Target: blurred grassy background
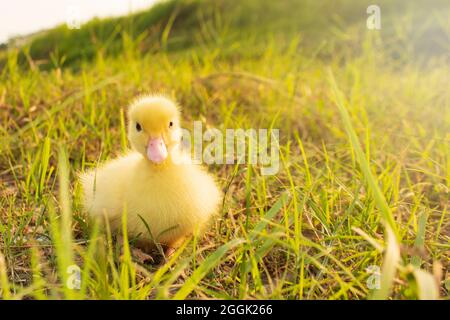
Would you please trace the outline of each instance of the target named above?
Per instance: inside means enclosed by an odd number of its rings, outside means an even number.
[[[3,297],[62,298],[213,298],[361,299],[372,296],[367,268],[390,260],[396,276],[383,285],[384,298],[422,298],[428,295],[448,298],[450,149],[449,42],[448,1],[379,1],[383,29],[374,32],[366,28],[368,1],[211,1],[164,1],[151,9],[126,17],[90,21],[79,30],[69,30],[65,25],[33,36],[19,45],[13,41],[0,51],[0,194],[0,280]],[[210,166],[226,194],[220,218],[204,238],[188,242],[169,263],[158,269],[155,265],[135,265],[130,256],[120,260],[113,244],[102,239],[88,223],[80,202],[80,186],[75,177],[76,172],[116,155],[127,148],[123,113],[132,96],[146,92],[163,92],[177,99],[183,107],[184,126],[190,128],[193,120],[201,119],[205,125],[220,128],[280,128],[282,168],[277,176],[260,176],[258,166]],[[387,251],[382,218],[386,208],[380,206],[370,180],[379,186],[400,235]],[[82,291],[67,290],[65,268],[75,261],[83,269]],[[364,157],[348,138],[353,129],[361,144]],[[56,230],[72,231],[75,243],[66,242]],[[339,90],[330,85],[330,71],[334,75]],[[58,224],[58,217],[74,217]],[[373,176],[361,169],[367,164]],[[390,272],[384,263],[383,277]],[[342,121],[346,111],[350,121]],[[336,103],[341,92],[343,103]]]

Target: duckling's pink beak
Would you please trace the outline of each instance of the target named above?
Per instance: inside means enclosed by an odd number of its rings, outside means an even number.
[[[167,158],[168,154],[166,146],[162,138],[161,137],[159,138],[154,138],[149,140],[147,148],[147,156],[149,160],[153,162],[158,164],[162,162]]]

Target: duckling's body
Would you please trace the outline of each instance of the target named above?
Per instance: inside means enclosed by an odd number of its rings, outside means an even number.
[[[170,144],[170,138],[163,136],[164,144],[169,146],[168,157],[161,163],[155,164],[148,158],[156,158],[151,156],[146,157],[147,151],[131,151],[125,155],[115,159],[92,171],[86,173],[81,176],[84,192],[84,206],[94,216],[101,217],[105,214],[113,230],[121,228],[121,217],[125,210],[127,215],[128,232],[130,236],[136,236],[147,245],[151,245],[156,242],[174,248],[187,236],[196,232],[201,231],[211,217],[217,211],[221,198],[221,194],[212,177],[200,167],[185,161],[178,163],[170,159],[171,151],[174,144]],[[146,221],[151,233],[149,233],[142,219]],[[139,144],[139,140],[132,141],[134,147]],[[138,127],[145,126],[145,121],[141,119],[143,124]],[[134,130],[132,122],[130,131]],[[151,114],[152,108],[147,110]]]

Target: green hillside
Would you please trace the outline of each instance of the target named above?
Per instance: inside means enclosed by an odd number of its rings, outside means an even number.
[[[314,50],[319,44],[327,44],[322,55],[336,53],[336,47],[342,50],[349,45],[357,49],[357,42],[362,40],[365,32],[366,8],[370,5],[370,1],[362,1],[340,0],[332,2],[302,1],[280,1],[273,3],[265,0],[237,1],[213,1],[189,0],[187,1],[165,1],[158,3],[148,10],[124,17],[103,19],[95,19],[83,25],[80,30],[71,30],[65,25],[49,30],[31,38],[26,47],[31,58],[45,68],[53,67],[57,64],[79,68],[82,62],[91,61],[99,54],[116,55],[124,51],[130,42],[138,43],[138,50],[144,54],[151,54],[162,50],[171,51],[191,49],[199,50],[203,46],[220,48],[222,56],[231,52],[242,55],[244,50],[255,51],[264,51],[267,38],[272,38],[285,44],[295,37],[299,37],[308,44],[302,50]],[[388,48],[393,55],[404,56],[408,49],[407,57],[411,58],[410,54],[448,54],[448,35],[445,31],[446,24],[445,17],[446,1],[433,1],[433,7],[438,16],[424,15],[427,6],[426,2],[411,3],[407,1],[383,1],[379,4],[388,8],[383,14],[383,27],[379,34],[398,44],[389,43]],[[398,13],[401,13],[403,21],[398,21]],[[248,44],[248,48],[241,47]]]

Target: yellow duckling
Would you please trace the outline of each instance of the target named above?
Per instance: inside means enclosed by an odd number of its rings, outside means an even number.
[[[125,155],[106,163],[94,170],[81,174],[81,180],[84,192],[84,206],[94,218],[106,215],[113,231],[117,231],[121,226],[121,218],[125,209],[127,216],[128,234],[132,237],[140,236],[139,244],[148,250],[156,243],[163,244],[170,253],[188,236],[202,230],[210,218],[217,210],[222,196],[213,178],[200,167],[185,161],[175,161],[175,155],[180,143],[179,110],[176,104],[167,98],[160,96],[143,96],[133,101],[128,111],[128,137],[133,150]],[[146,221],[151,232],[150,234],[142,219]]]

